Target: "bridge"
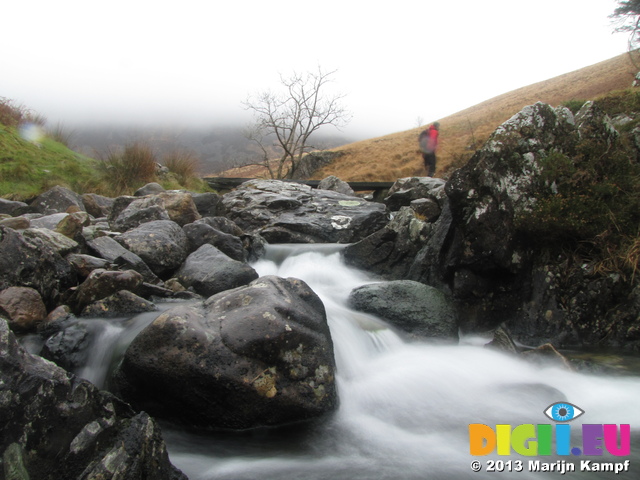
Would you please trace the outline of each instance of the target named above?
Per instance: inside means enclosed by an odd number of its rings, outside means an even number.
[[[373,192],[374,200],[381,200],[395,182],[347,182],[352,189],[356,192]],[[247,181],[255,179],[253,178],[225,177],[206,177],[202,179],[207,182],[210,187],[221,193],[227,192]],[[320,180],[293,180],[287,179],[282,181],[303,184],[317,189]]]

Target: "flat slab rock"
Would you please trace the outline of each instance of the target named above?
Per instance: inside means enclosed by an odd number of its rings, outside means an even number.
[[[252,180],[242,184],[235,190],[224,195],[223,202],[228,211],[228,216],[247,233],[258,233],[270,243],[350,243],[361,239],[384,227],[387,222],[385,205],[367,201],[361,198],[327,190],[315,190],[305,185],[275,180]]]

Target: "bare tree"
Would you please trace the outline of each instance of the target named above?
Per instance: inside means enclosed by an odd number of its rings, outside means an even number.
[[[340,129],[350,121],[350,115],[341,104],[344,95],[329,95],[325,94],[326,86],[335,71],[326,73],[319,67],[317,71],[304,74],[295,73],[289,78],[280,77],[284,92],[280,94],[264,92],[244,102],[245,107],[254,112],[255,124],[248,130],[247,137],[258,145],[262,156],[260,163],[268,170],[271,177],[281,179],[287,177],[291,178],[304,155],[314,148],[309,144],[310,136],[323,126],[330,125]]]
[[[618,5],[609,17],[618,24],[614,31],[617,32],[629,32],[628,49],[631,60],[636,68],[640,68],[640,0],[618,0]]]

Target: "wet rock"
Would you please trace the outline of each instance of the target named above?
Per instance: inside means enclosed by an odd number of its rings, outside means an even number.
[[[115,293],[90,304],[83,309],[81,315],[87,317],[112,317],[125,316],[158,310],[155,304],[131,292],[122,290]]]
[[[0,197],[0,214],[4,214],[13,215],[19,209],[25,209],[29,206],[24,202],[8,200]]]
[[[104,321],[96,320],[84,320],[76,318],[72,313],[60,318],[54,322],[48,323],[41,333],[46,338],[39,355],[57,365],[72,373],[77,372],[88,364],[95,341],[108,326]]]
[[[86,278],[94,270],[99,269],[108,269],[110,265],[109,261],[102,258],[98,258],[90,255],[82,254],[71,254],[66,257],[66,259],[75,270],[79,278]]]
[[[133,269],[142,275],[145,281],[154,284],[158,284],[162,282],[151,270],[147,264],[137,255],[124,247],[113,238],[106,236],[97,237],[92,240],[87,241],[87,245],[88,249],[109,262],[125,269]]]
[[[95,218],[107,217],[112,209],[114,203],[114,199],[100,195],[91,193],[82,195],[83,202],[88,213]]]
[[[170,192],[165,192],[157,195],[162,201],[164,207],[168,213],[171,220],[182,226],[193,222],[201,218],[200,214],[199,214],[191,194],[187,192],[180,192],[172,191]]]
[[[90,225],[90,220],[89,215],[85,212],[76,212],[67,215],[57,224],[54,231],[74,240],[78,239],[84,227]]]
[[[437,205],[444,200],[445,195],[444,190],[445,181],[439,178],[425,177],[409,177],[398,179],[391,188],[383,201],[391,211],[398,211],[401,207],[411,205],[412,202],[419,199],[429,199]]]
[[[398,280],[364,285],[353,290],[348,300],[353,309],[381,317],[390,323],[417,338],[426,338],[450,341],[458,341],[458,329],[457,314],[451,299],[435,288],[416,282],[408,280]]]
[[[175,222],[168,220],[158,220],[145,223],[124,233],[116,239],[121,245],[141,258],[157,276],[168,275],[177,269],[187,257],[188,247],[188,240],[182,228]]]
[[[76,275],[70,265],[48,244],[37,238],[27,238],[14,230],[0,226],[0,289],[16,286],[32,287],[38,291],[49,308],[57,305],[60,295],[68,289],[76,284]]]
[[[85,210],[84,204],[81,196],[78,194],[66,188],[60,186],[56,186],[36,197],[30,206],[39,212],[47,215],[55,213],[65,213],[69,207],[74,206],[83,211]]]
[[[522,352],[521,356],[527,360],[541,366],[556,366],[567,370],[574,371],[575,369],[567,358],[563,355],[551,344],[547,343],[536,348]]]
[[[29,228],[31,224],[28,218],[20,216],[18,217],[0,218],[0,226],[4,226],[8,228],[11,228],[15,230],[23,230]]]
[[[10,287],[0,291],[0,314],[6,317],[12,330],[17,332],[32,331],[44,320],[47,315],[47,311],[43,301],[38,291],[32,288],[24,287]]]
[[[333,350],[324,307],[318,296],[302,280],[262,277],[249,285],[214,295],[204,302],[176,307],[162,314],[136,337],[127,350],[115,378],[120,394],[135,405],[159,417],[171,419],[203,428],[225,428],[242,429],[267,425],[277,425],[312,419],[336,409],[337,403]]]
[[[355,193],[348,183],[342,180],[335,176],[332,175],[327,177],[320,181],[318,185],[318,189],[334,191],[343,194],[351,196],[355,196]]]
[[[408,207],[403,207],[385,227],[360,241],[346,247],[343,254],[347,264],[372,272],[388,279],[401,279],[406,278],[417,254],[424,246],[429,238],[432,227],[416,217],[414,212]]]
[[[138,413],[109,393],[101,391],[88,382],[80,379],[41,357],[29,354],[20,347],[5,321],[0,320],[0,444],[5,472],[26,473],[31,479],[48,480],[85,478],[119,478],[125,480],[148,478],[163,480],[186,480],[185,476],[170,464],[159,426],[146,413]]]
[[[231,220],[225,217],[219,216],[211,216],[200,219],[194,222],[194,224],[199,224],[203,223],[217,230],[225,233],[231,235],[238,237],[245,235],[244,231],[236,224]]]
[[[610,144],[619,138],[619,133],[616,129],[611,118],[607,115],[592,101],[587,101],[578,112],[575,117],[575,123],[579,134],[582,139],[587,138],[594,138],[600,141],[604,141]]]
[[[210,296],[223,291],[245,285],[259,277],[257,272],[250,266],[245,263],[234,260],[210,244],[204,244],[193,253],[189,255],[182,266],[176,273],[175,277],[184,286],[193,288],[195,292],[206,297]]]
[[[37,228],[45,228],[50,230],[54,230],[61,221],[70,214],[63,212],[61,213],[55,213],[47,215],[40,215],[36,218],[31,218],[30,221],[32,227]]]
[[[226,209],[222,202],[222,196],[215,193],[208,192],[206,193],[193,193],[192,198],[199,214],[203,217],[214,217],[224,215],[226,214]]]
[[[189,241],[189,251],[193,252],[203,245],[208,244],[217,248],[232,259],[239,261],[246,261],[247,255],[242,240],[238,237],[218,230],[206,223],[202,222],[196,222],[184,226],[183,229]]]
[[[44,228],[28,228],[22,232],[23,236],[30,239],[37,239],[47,244],[55,251],[63,257],[71,253],[79,252],[80,248],[79,243],[58,232]]]
[[[511,354],[517,354],[519,351],[512,338],[510,334],[506,328],[500,325],[494,332],[493,338],[490,342],[485,345],[485,348],[489,348]]]
[[[356,241],[382,228],[387,222],[384,205],[326,190],[313,190],[305,185],[274,180],[252,180],[241,185],[233,191],[224,195],[223,202],[228,211],[228,217],[247,233],[261,235],[270,243],[348,243]]]
[[[77,287],[70,297],[68,303],[73,307],[75,312],[80,312],[88,305],[94,302],[109,296],[121,290],[135,291],[143,283],[143,277],[137,272],[133,270],[119,271],[109,271],[101,269],[97,269],[92,271],[85,281]]]
[[[169,289],[174,292],[181,292],[185,290],[185,287],[180,283],[178,279],[174,278],[170,278],[172,279],[168,279],[165,283],[165,287]]]
[[[410,204],[411,209],[415,212],[416,216],[423,218],[426,221],[430,223],[435,222],[439,217],[442,211],[442,210],[438,202],[428,198],[419,198],[421,199],[412,200]]]
[[[145,185],[134,192],[134,197],[143,197],[149,195],[158,194],[166,191],[159,183],[152,182]]]
[[[118,208],[113,207],[109,220],[112,229],[123,232],[148,222],[160,220],[171,220],[182,226],[201,218],[190,194],[185,192],[163,192],[155,195],[149,195],[141,198],[129,197],[118,203]],[[121,208],[125,203],[125,208]]]
[[[43,325],[45,329],[49,325],[55,322],[59,322],[69,318],[73,315],[69,306],[65,305],[60,305],[48,313],[47,317],[46,317]]]
[[[500,126],[464,167],[454,172],[444,187],[448,200],[427,244],[416,256],[409,278],[434,285],[446,284],[465,311],[465,330],[488,331],[520,314],[527,298],[532,255],[531,251],[517,234],[516,217],[529,213],[540,193],[551,188],[542,181],[543,159],[552,152],[564,152],[570,155],[575,149],[579,138],[573,116],[569,110],[563,107],[555,109],[543,103],[537,103],[522,110]]]
[[[164,207],[160,198],[156,196],[138,198],[134,197],[119,197],[115,200],[114,205],[108,218],[110,228],[119,232],[123,232],[137,227],[148,222],[163,220],[170,220],[169,214]]]

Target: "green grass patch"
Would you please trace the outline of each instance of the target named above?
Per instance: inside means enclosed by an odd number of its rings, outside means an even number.
[[[16,128],[0,125],[0,197],[23,200],[31,198],[55,185],[62,185],[80,193],[91,191],[100,188],[101,181],[97,171],[97,161],[79,154],[47,137],[43,137],[36,142],[23,139]]]

